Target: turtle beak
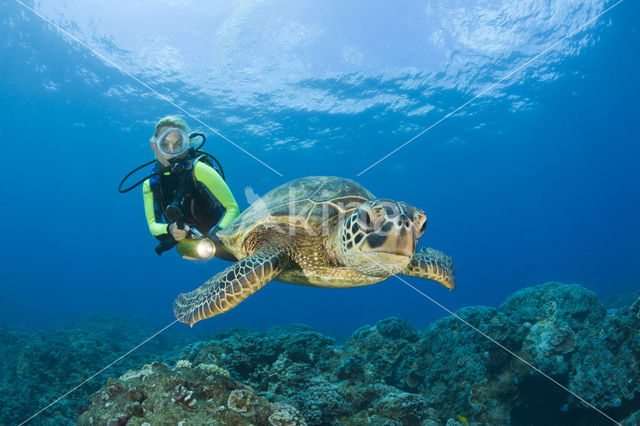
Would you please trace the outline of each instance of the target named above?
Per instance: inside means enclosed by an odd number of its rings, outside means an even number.
[[[415,234],[411,225],[411,221],[403,215],[395,221],[395,226],[397,231],[388,236],[388,240],[387,247],[392,247],[394,252],[397,254],[411,257],[415,254],[416,242]]]
[[[394,251],[398,254],[410,257],[414,255],[416,246],[414,237],[412,233],[407,231],[407,230],[402,229],[396,240],[395,244],[396,250]]]
[[[370,251],[377,253],[387,253],[395,256],[411,258],[415,252],[416,242],[412,233],[402,229],[398,234],[394,234],[384,237],[384,242],[379,247]]]

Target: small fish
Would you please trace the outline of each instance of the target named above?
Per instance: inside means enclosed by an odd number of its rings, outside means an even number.
[[[419,395],[419,396],[424,398],[424,393],[421,392],[417,394]]]
[[[458,420],[463,424],[468,424],[468,419],[466,417],[459,415],[457,415]]]
[[[622,400],[618,397],[613,397],[611,400],[612,405],[615,407],[620,407],[622,404]]]

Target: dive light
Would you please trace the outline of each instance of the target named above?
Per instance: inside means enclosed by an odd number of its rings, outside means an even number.
[[[215,246],[211,240],[205,237],[198,231],[194,228],[188,228],[190,233],[197,238],[186,238],[177,243],[176,248],[179,254],[180,254],[186,258],[208,260],[214,257],[215,253]]]

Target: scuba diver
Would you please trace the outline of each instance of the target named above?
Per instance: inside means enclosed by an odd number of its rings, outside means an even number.
[[[191,133],[186,121],[174,116],[167,116],[158,121],[154,129],[154,135],[150,141],[151,147],[155,154],[155,160],[138,167],[126,176],[121,183],[119,189],[121,193],[127,192],[142,183],[145,214],[150,232],[159,242],[156,251],[159,255],[175,246],[180,254],[187,260],[209,259],[214,256],[226,260],[234,261],[238,260],[223,245],[215,232],[225,227],[239,215],[239,208],[231,192],[224,179],[224,172],[215,157],[200,150],[205,142],[205,136],[200,133]],[[123,190],[122,185],[131,174],[154,162],[152,175]],[[197,148],[192,147],[191,140],[198,137],[203,139]]]

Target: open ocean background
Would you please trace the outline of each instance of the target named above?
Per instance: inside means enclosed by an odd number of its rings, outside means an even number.
[[[638,114],[640,39],[638,2],[624,2],[359,177],[363,170],[612,5],[596,0],[584,2],[409,2],[401,8],[390,3],[254,2],[136,2],[134,6],[109,2],[35,2],[36,10],[281,173],[276,174],[12,0],[1,2],[0,114],[3,123],[2,212],[3,234],[0,324],[38,328],[83,313],[102,311],[172,322],[172,302],[177,294],[195,288],[226,265],[223,261],[195,263],[182,260],[174,251],[157,257],[145,221],[140,190],[120,196],[116,187],[126,172],[153,158],[148,142],[155,121],[166,114],[179,114],[209,137],[204,148],[218,157],[241,209],[248,207],[246,191],[261,194],[289,180],[306,175],[335,175],[356,179],[376,195],[406,201],[425,210],[430,221],[420,244],[437,248],[454,257],[458,287],[452,293],[429,281],[408,279],[452,310],[466,305],[497,305],[516,289],[549,281],[580,283],[604,297],[639,288],[640,190]],[[376,286],[343,290],[319,289],[273,283],[226,314],[197,325],[214,331],[234,326],[260,328],[299,321],[340,339],[357,327],[390,316],[402,316],[421,328],[447,313],[392,278]]]
[[[153,158],[148,142],[157,119],[175,113],[208,136],[204,149],[221,160],[230,187],[242,211],[253,194],[262,194],[289,180],[308,175],[333,175],[356,179],[377,196],[406,201],[426,211],[429,225],[420,245],[440,249],[455,260],[457,288],[451,292],[430,281],[410,277],[408,281],[451,310],[472,305],[496,306],[516,290],[550,281],[581,284],[609,301],[640,289],[639,181],[640,3],[627,0],[539,56],[535,57],[613,5],[612,1],[541,1],[537,0],[369,2],[226,1],[30,1],[25,4],[102,55],[98,56],[16,1],[0,0],[0,114],[2,126],[1,217],[3,241],[0,265],[0,325],[37,330],[87,314],[103,312],[164,326],[173,321],[172,302],[179,293],[193,290],[228,264],[219,260],[195,263],[182,260],[175,250],[158,257],[144,217],[141,190],[121,195],[116,188],[126,173]],[[192,331],[204,335],[234,327],[262,330],[273,325],[302,323],[341,341],[359,327],[392,316],[406,318],[419,330],[447,313],[394,278],[374,286],[340,290],[296,286],[272,282],[230,312],[197,324]],[[478,98],[361,175],[362,171],[479,94]],[[149,86],[241,147],[237,148],[152,91]],[[490,87],[532,59],[530,63],[484,93]],[[246,150],[271,167],[266,167],[242,151]]]

